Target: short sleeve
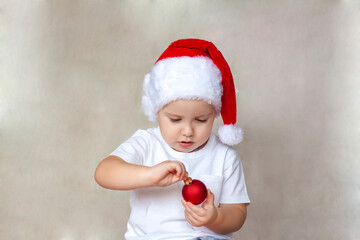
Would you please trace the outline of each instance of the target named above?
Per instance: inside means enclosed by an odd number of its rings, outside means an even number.
[[[133,136],[132,136],[118,147],[115,151],[114,151],[109,155],[114,155],[119,157],[123,159],[125,161],[129,163],[140,165],[143,165],[144,160],[147,152],[150,147],[150,143],[148,135],[150,134],[147,131],[143,130],[139,130],[135,132]]]
[[[224,179],[221,197],[220,199],[220,203],[228,204],[235,203],[250,203],[250,201],[247,192],[243,169],[241,161],[239,157],[235,150],[229,148],[226,154],[224,170],[223,175]]]

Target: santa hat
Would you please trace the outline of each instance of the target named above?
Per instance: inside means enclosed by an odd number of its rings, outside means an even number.
[[[144,112],[148,117],[150,121],[157,122],[157,112],[167,104],[173,101],[181,99],[202,100],[214,106],[217,116],[221,113],[224,125],[220,126],[218,131],[221,142],[228,145],[235,145],[242,141],[242,130],[235,125],[236,121],[236,103],[235,88],[231,71],[226,61],[220,52],[213,43],[204,40],[196,39],[182,39],[174,42],[166,49],[156,62],[150,73],[145,76],[143,90],[142,104]]]

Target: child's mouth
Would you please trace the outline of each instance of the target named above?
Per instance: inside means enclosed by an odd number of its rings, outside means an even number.
[[[193,142],[188,142],[182,141],[178,143],[181,147],[186,147],[184,148],[190,147],[195,143]]]

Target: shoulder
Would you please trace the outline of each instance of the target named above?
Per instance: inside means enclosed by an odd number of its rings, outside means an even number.
[[[126,140],[120,144],[119,148],[127,149],[130,148],[138,148],[136,149],[143,148],[149,148],[151,144],[153,137],[152,130],[150,129],[142,130],[144,129],[139,129],[134,133]]]
[[[241,162],[240,157],[237,151],[232,147],[221,142],[219,138],[219,137],[214,134],[213,134],[215,137],[214,149],[215,148],[223,154],[224,161],[223,162],[223,166],[225,170],[229,168],[237,167]]]
[[[142,164],[144,160],[148,156],[149,152],[153,149],[154,137],[154,129],[150,129],[142,130],[144,129],[139,129],[129,138],[118,146],[110,155],[118,156],[130,163]]]
[[[239,163],[239,157],[237,151],[230,146],[223,144],[215,133],[212,133],[211,137],[210,137],[207,148],[206,146],[207,156],[210,156],[210,159],[213,159],[213,165],[217,168],[226,169]]]
[[[155,127],[157,128],[141,129],[138,130],[125,142],[139,144],[143,146],[147,146],[151,148],[155,146],[155,145],[162,144],[162,138],[161,133],[159,127]]]
[[[148,129],[138,129],[130,138],[130,139],[135,138],[139,138],[151,140],[150,139],[156,138],[157,133],[156,128],[150,128]]]
[[[221,142],[219,138],[216,134],[212,133],[212,138],[215,139],[211,142],[213,142],[213,148],[218,148],[216,149],[224,151],[227,157],[237,158],[238,156],[237,151],[230,146],[225,144]]]

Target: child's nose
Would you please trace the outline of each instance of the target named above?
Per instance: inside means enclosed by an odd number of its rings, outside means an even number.
[[[191,124],[185,124],[182,129],[182,133],[184,136],[188,136],[189,137],[193,135],[193,126],[192,128]]]

